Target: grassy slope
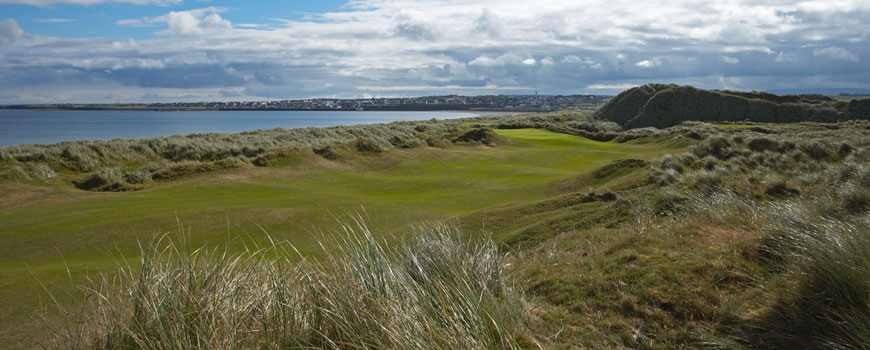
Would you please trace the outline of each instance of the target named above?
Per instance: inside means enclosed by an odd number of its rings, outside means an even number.
[[[64,265],[68,265],[75,279],[87,272],[109,268],[113,264],[110,255],[116,250],[127,256],[136,251],[136,239],[176,229],[176,219],[193,228],[193,238],[215,242],[221,242],[229,231],[234,235],[249,235],[262,238],[261,227],[277,238],[288,239],[304,251],[313,251],[312,229],[333,224],[335,216],[365,207],[373,228],[395,230],[422,220],[443,220],[461,216],[470,233],[483,225],[505,239],[515,231],[495,224],[502,216],[518,213],[505,204],[530,203],[553,197],[565,189],[566,180],[603,166],[616,159],[631,158],[651,159],[683,145],[635,142],[624,144],[596,142],[572,136],[539,130],[498,130],[515,141],[511,144],[492,148],[465,146],[445,150],[424,148],[328,161],[312,154],[298,157],[281,167],[223,170],[131,193],[95,193],[29,183],[4,183],[0,205],[0,314],[0,343],[14,344],[29,338],[39,324],[29,320],[44,296],[31,274],[46,282],[52,290],[62,292],[69,289]],[[500,215],[482,215],[482,209],[501,205]]]

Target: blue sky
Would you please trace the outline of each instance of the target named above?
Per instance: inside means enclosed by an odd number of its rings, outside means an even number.
[[[805,90],[870,89],[870,21],[870,2],[863,0],[784,0],[766,1],[720,0],[591,0],[572,2],[557,0],[440,0],[264,1],[174,0],[0,0],[0,103],[147,102],[249,100],[336,97],[413,96],[443,94],[527,94],[536,91],[546,94],[611,94],[647,82],[688,84],[703,88],[771,91],[793,89]]]
[[[124,19],[161,16],[171,11],[188,11],[208,7],[223,8],[222,17],[240,25],[253,24],[279,25],[281,20],[304,20],[315,14],[342,10],[347,1],[343,0],[297,1],[199,1],[142,1],[150,4],[145,6],[133,3],[100,1],[92,5],[83,6],[73,1],[0,1],[1,19],[16,19],[21,28],[32,34],[70,38],[123,38],[146,39],[154,37],[155,27],[118,26],[117,21]]]

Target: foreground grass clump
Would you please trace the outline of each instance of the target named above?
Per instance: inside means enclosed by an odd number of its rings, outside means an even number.
[[[266,248],[250,247],[240,254],[231,254],[225,249],[190,249],[185,243],[175,244],[164,236],[143,248],[139,266],[121,265],[114,278],[106,276],[84,289],[90,303],[83,310],[66,313],[73,325],[58,325],[55,346],[59,348],[92,349],[276,349],[301,348],[347,349],[519,349],[517,338],[523,335],[524,303],[508,282],[497,247],[488,239],[464,240],[453,227],[438,225],[420,230],[412,241],[395,247],[377,240],[360,220],[352,225],[344,225],[338,242],[324,243],[324,258],[318,261],[299,256],[291,245],[275,244]]]
[[[673,200],[674,217],[683,227],[695,225],[707,231],[725,229],[752,232],[749,240],[732,248],[742,253],[731,261],[758,264],[757,268],[744,271],[755,280],[733,296],[721,298],[720,327],[750,348],[763,349],[866,349],[870,343],[870,206],[870,154],[866,128],[863,123],[850,123],[850,127],[831,131],[796,130],[763,136],[747,131],[749,142],[742,142],[743,136],[712,135],[692,148],[690,153],[662,158],[654,164],[650,180],[683,200]]]
[[[758,323],[757,343],[759,348],[784,349],[802,348],[823,349],[862,349],[870,345],[870,226],[866,220],[821,218],[801,207],[787,206],[776,208],[776,216],[782,216],[767,238],[766,248],[774,259],[779,262],[776,266],[785,270],[783,287],[773,292],[777,301]]]

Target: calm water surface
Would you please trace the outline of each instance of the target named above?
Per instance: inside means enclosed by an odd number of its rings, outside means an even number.
[[[108,111],[0,110],[0,147],[25,144],[42,144],[76,140],[99,140],[119,138],[145,138],[178,134],[207,133],[231,133],[261,129],[317,127],[380,123],[404,120],[448,119],[479,116],[484,113],[450,112],[387,112],[353,111],[174,111],[170,112],[152,111]]]

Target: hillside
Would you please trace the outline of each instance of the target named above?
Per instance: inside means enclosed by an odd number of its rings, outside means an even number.
[[[657,84],[647,84],[626,91],[615,97],[595,114],[594,118],[615,122],[627,129],[647,127],[663,128],[677,125],[685,121],[726,122],[788,123],[807,122],[833,123],[850,120],[870,120],[870,99],[862,99],[847,101],[837,101],[822,95],[777,95],[761,92],[746,92],[703,90],[688,86]]]

